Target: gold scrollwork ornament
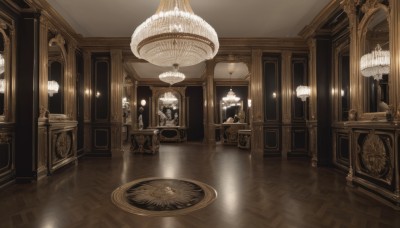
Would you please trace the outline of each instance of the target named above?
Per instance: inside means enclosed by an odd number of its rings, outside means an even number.
[[[70,154],[71,148],[71,136],[66,133],[67,132],[63,132],[58,135],[55,146],[56,148],[56,155],[60,158],[65,158]]]
[[[384,144],[380,138],[375,134],[371,133],[367,135],[367,136],[362,147],[361,159],[364,166],[371,175],[376,177],[380,177],[380,176],[385,169],[389,159],[386,153],[385,147]]]

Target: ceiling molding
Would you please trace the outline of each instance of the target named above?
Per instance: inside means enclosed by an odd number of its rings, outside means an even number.
[[[299,36],[307,40],[308,39],[313,36],[314,33],[328,21],[332,14],[340,8],[340,2],[343,0],[331,0],[328,5],[320,11],[318,15],[312,20],[310,24],[306,26],[299,32]]]
[[[249,50],[253,49],[272,50],[300,50],[307,49],[307,44],[304,39],[299,37],[300,38],[220,38],[220,51],[233,50],[242,50],[246,49]]]
[[[41,11],[41,14],[45,16],[50,23],[54,25],[55,28],[59,31],[69,40],[71,40],[78,44],[81,39],[82,39],[82,36],[76,33],[75,31],[65,19],[56,11],[50,5],[46,0],[26,0],[27,5],[28,4],[35,9]]]

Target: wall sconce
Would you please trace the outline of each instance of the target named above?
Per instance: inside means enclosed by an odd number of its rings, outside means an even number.
[[[145,106],[146,104],[146,100],[144,99],[143,98],[140,102],[141,106]]]
[[[297,97],[301,99],[304,103],[306,101],[307,97],[311,96],[310,95],[310,88],[309,86],[305,86],[301,85],[297,87],[296,90]]]
[[[252,102],[252,100],[250,99],[248,99],[248,108],[251,108]]]
[[[48,81],[48,93],[51,98],[56,92],[57,94],[59,89],[59,85],[56,81],[52,80],[53,81]]]
[[[96,98],[98,98],[102,95],[101,94],[98,90],[96,93]]]

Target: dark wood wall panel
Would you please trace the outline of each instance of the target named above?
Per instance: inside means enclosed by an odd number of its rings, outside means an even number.
[[[345,171],[349,171],[350,150],[349,134],[347,131],[343,130],[334,130],[334,137],[333,154],[333,162],[335,166]]]
[[[97,121],[105,121],[109,120],[109,104],[110,74],[110,58],[96,58],[94,65],[95,69],[94,74],[94,88],[93,93],[94,91],[95,110],[94,115],[95,113],[94,120]]]
[[[281,144],[282,140],[281,103],[281,98],[280,94],[281,88],[281,56],[277,54],[267,53],[263,57],[263,76],[264,98],[264,156],[271,157],[280,157],[282,153],[281,152],[282,145]]]
[[[308,59],[306,55],[294,55],[292,59],[291,69],[292,73],[292,91],[296,91],[296,88],[300,85],[308,85]],[[302,122],[304,123],[307,117],[306,113],[307,109],[307,102],[309,101],[302,102],[294,93],[294,96],[292,96],[292,122]]]
[[[92,77],[92,149],[90,153],[87,154],[90,156],[111,156],[111,136],[110,111],[110,91],[111,87],[110,82],[111,72],[110,65],[111,61],[109,53],[98,53],[93,55],[92,56],[92,66],[93,64]]]
[[[15,175],[15,167],[14,148],[14,138],[12,133],[2,132],[0,132],[0,187],[5,184],[14,179]]]
[[[202,86],[188,86],[186,89],[186,98],[188,102],[187,107],[186,115],[187,123],[187,141],[203,141],[204,137],[203,114],[203,90]]]
[[[316,37],[317,53],[316,59],[317,63],[317,68],[316,72],[317,76],[317,113],[318,121],[317,125],[318,129],[317,140],[317,151],[318,165],[323,166],[332,165],[332,137],[331,119],[332,95],[331,91],[332,85],[331,86],[332,78],[331,69],[332,57],[331,53],[332,47],[332,42],[330,37]]]
[[[37,177],[36,163],[37,155],[38,124],[37,123],[39,111],[39,83],[38,68],[39,46],[39,14],[26,13],[22,15],[18,25],[18,38],[17,75],[15,88],[17,88],[16,93],[16,133],[15,138],[16,142],[15,146],[16,156],[16,175],[17,181],[29,182]]]
[[[83,60],[83,58],[82,53],[78,52],[76,54],[76,84],[77,92],[76,90],[77,97],[76,108],[78,125],[77,128],[77,155],[79,156],[83,155],[84,149],[84,96],[85,92],[84,83]]]
[[[308,151],[308,135],[307,128],[303,127],[304,126],[301,126],[297,127],[292,127],[291,136],[292,141],[291,144],[291,148],[292,148],[288,153],[288,157],[305,157],[309,156]]]

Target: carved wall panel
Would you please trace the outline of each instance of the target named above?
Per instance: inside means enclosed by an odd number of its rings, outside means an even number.
[[[55,170],[59,168],[72,162],[76,161],[77,157],[77,145],[76,141],[77,123],[76,121],[65,121],[63,122],[56,122],[50,123],[49,128],[49,143],[48,166],[48,174],[50,174]]]
[[[350,143],[349,134],[346,130],[340,129],[335,129],[333,132],[333,164],[337,167],[345,171],[349,170],[350,154]]]
[[[0,186],[1,186],[14,179],[15,174],[14,141],[14,137],[12,133],[1,132],[0,135]]]
[[[376,183],[382,182],[389,186],[391,185],[394,177],[393,173],[394,163],[394,139],[393,135],[382,131],[377,131],[373,130],[369,132],[362,130],[355,130],[354,132],[356,144],[356,156],[355,161],[356,175],[369,178],[372,181]]]

